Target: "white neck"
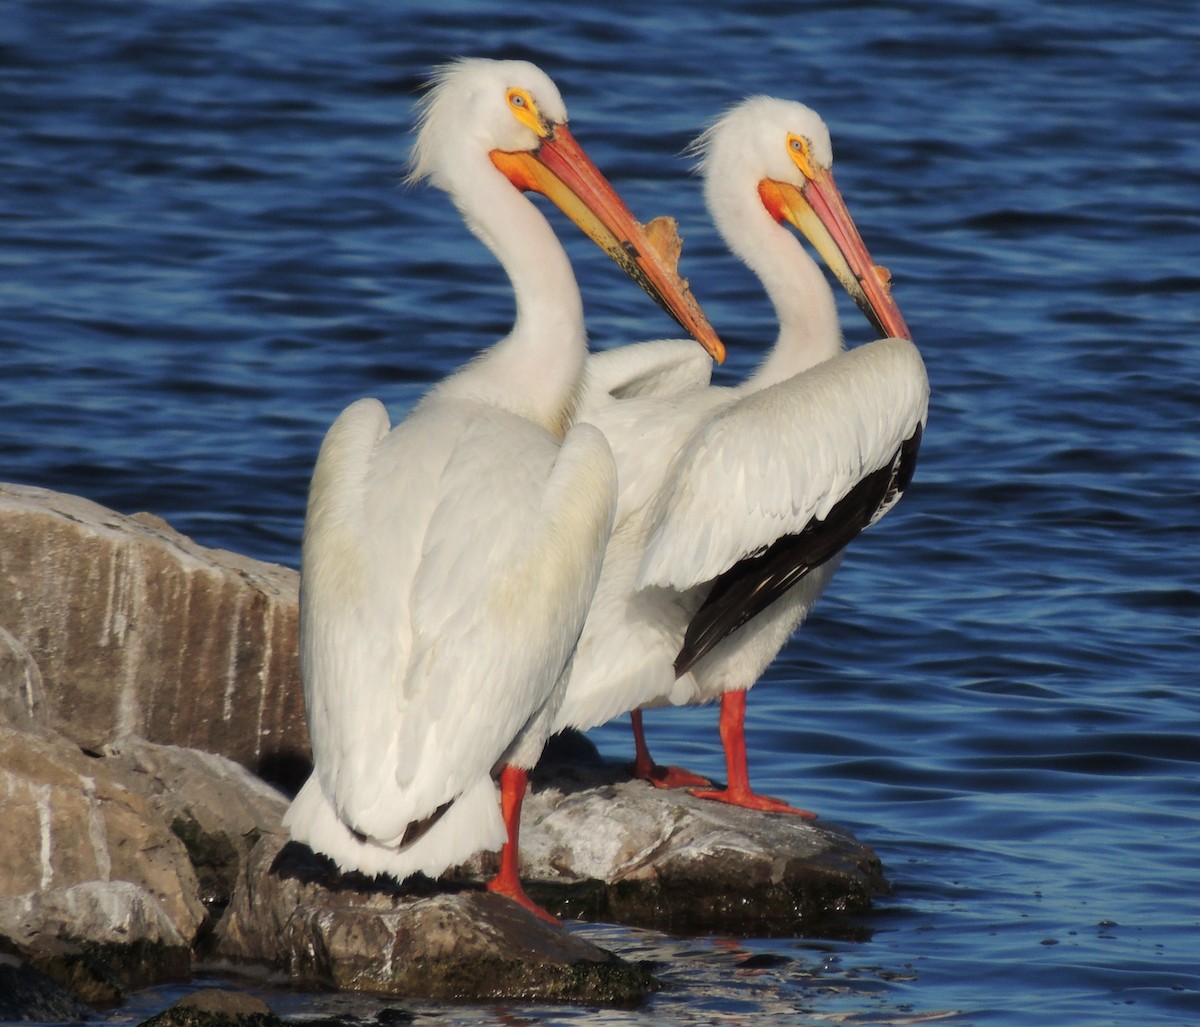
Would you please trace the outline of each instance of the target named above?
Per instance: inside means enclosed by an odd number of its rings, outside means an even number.
[[[437,393],[472,399],[509,410],[561,435],[571,418],[587,350],[581,297],[568,257],[547,220],[528,198],[516,189],[486,158],[471,168],[466,160],[458,164],[463,185],[450,191],[467,224],[496,257],[511,279],[516,303],[516,319],[510,334],[438,386]]]
[[[760,202],[756,190],[738,190],[736,202],[733,191],[721,191],[720,208],[711,210],[717,227],[730,249],[759,277],[775,309],[780,327],[775,344],[746,384],[750,389],[764,388],[802,372],[836,355],[842,348],[842,339],[835,297],[822,270],[793,233],[770,216]]]

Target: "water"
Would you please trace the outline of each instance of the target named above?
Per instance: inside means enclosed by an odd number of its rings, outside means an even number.
[[[723,381],[743,376],[772,334],[770,312],[752,276],[729,258],[712,231],[680,150],[721,108],[754,91],[802,99],[823,113],[834,134],[838,181],[876,258],[889,266],[934,384],[930,421],[914,488],[888,520],[853,545],[822,606],[751,695],[748,729],[756,784],[851,827],[881,855],[895,889],[866,920],[867,942],[677,940],[608,927],[577,928],[635,959],[651,953],[672,988],[635,1012],[395,1003],[422,1023],[896,1023],[951,1013],[954,1024],[1200,1022],[1200,718],[1195,669],[1200,650],[1198,289],[1200,136],[1195,127],[1200,32],[1190,3],[979,2],[662,4],[393,3],[8,0],[0,32],[0,333],[0,478],[80,493],[122,511],[153,510],[202,542],[295,566],[307,476],[324,429],[351,399],[376,394],[400,417],[425,386],[504,331],[512,309],[505,280],[441,195],[401,185],[412,97],[430,65],[459,53],[520,56],[538,61],[560,84],[578,137],[640,216],[675,213],[687,239],[684,270],[731,349]],[[562,219],[597,348],[671,332],[670,323]],[[658,757],[720,775],[713,709],[652,713],[646,723]],[[315,1015],[362,999],[297,995],[277,1000],[290,1015]],[[606,752],[628,750],[625,724],[593,733]],[[167,999],[154,991],[112,1017],[125,1023]],[[847,303],[844,319],[851,344],[870,337],[865,321]]]

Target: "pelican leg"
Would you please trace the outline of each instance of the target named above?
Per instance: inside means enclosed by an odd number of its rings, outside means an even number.
[[[722,696],[719,729],[726,755],[728,783],[724,790],[691,790],[691,794],[697,797],[768,812],[790,813],[815,820],[817,814],[791,806],[784,801],[755,793],[750,787],[744,729],[747,694],[745,690],[725,692]]]
[[[561,925],[560,921],[530,899],[524,891],[519,875],[519,833],[521,809],[528,782],[528,771],[507,764],[502,770],[500,779],[502,815],[507,829],[507,838],[501,850],[500,864],[496,874],[486,885],[489,890],[508,897],[536,916],[557,926]]]
[[[634,710],[630,713],[634,737],[635,749],[635,759],[633,767],[633,776],[637,779],[644,780],[660,788],[700,787],[711,786],[712,782],[705,778],[680,767],[672,766],[663,767],[656,764],[649,753],[645,740],[641,710]]]

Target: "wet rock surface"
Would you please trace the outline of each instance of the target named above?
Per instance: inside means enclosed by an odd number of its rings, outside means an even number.
[[[175,1005],[142,1023],[141,1027],[275,1027],[283,1023],[261,999],[245,993],[217,988],[204,988],[181,998]]]
[[[93,1010],[60,984],[16,956],[0,954],[0,1022],[81,1022],[92,1016]]]
[[[200,830],[186,812],[208,798],[215,802],[202,821],[216,837],[239,836],[243,827],[236,814],[266,786],[221,787],[226,775],[251,775],[220,757],[130,740],[130,749],[140,754],[140,762],[83,752],[74,742],[46,727],[24,732],[0,726],[0,877],[0,940],[5,950],[57,982],[80,1000],[102,1007],[119,1003],[131,990],[162,981],[188,979],[194,950],[215,913],[206,908],[197,863],[178,832],[195,836]],[[213,767],[207,782],[196,771],[173,797],[180,805],[172,822],[154,804],[163,779],[145,769],[156,764]],[[224,870],[236,878],[244,859],[234,853]]]

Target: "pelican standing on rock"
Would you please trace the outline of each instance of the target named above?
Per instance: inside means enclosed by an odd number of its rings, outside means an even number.
[[[493,251],[514,285],[517,317],[510,335],[434,387],[394,429],[383,406],[373,398],[355,402],[336,419],[321,446],[310,488],[302,551],[300,619],[301,669],[315,769],[284,817],[292,836],[349,870],[406,878],[419,871],[433,877],[481,850],[503,847],[500,871],[488,886],[546,917],[525,895],[517,875],[517,831],[526,770],[536,763],[564,688],[563,676],[593,595],[615,507],[615,471],[608,445],[594,426],[570,426],[587,354],[581,299],[567,256],[549,224],[523,191],[546,194],[719,359],[724,350],[691,295],[569,132],[565,106],[551,79],[527,62],[469,59],[442,68],[423,104],[410,176],[447,191],[472,231]],[[502,812],[492,774],[502,767]]]
[[[587,729],[626,711],[633,712],[637,775],[667,786],[709,783],[683,770],[655,766],[644,743],[641,708],[722,700],[720,732],[726,755],[728,786],[695,794],[756,809],[813,815],[750,788],[744,733],[746,694],[805,617],[833,574],[842,547],[891,508],[910,480],[927,414],[928,382],[922,361],[891,293],[887,271],[874,265],[833,180],[830,134],[818,114],[798,103],[758,96],[735,106],[697,140],[709,210],[728,247],[760,277],[780,320],[776,344],[751,378],[736,388],[709,387],[711,362],[679,341],[653,342],[606,351],[589,359],[581,418],[601,428],[614,451],[620,488],[615,526],[555,728]],[[844,352],[834,296],[822,272],[784,221],[805,234],[878,331],[888,338]]]

